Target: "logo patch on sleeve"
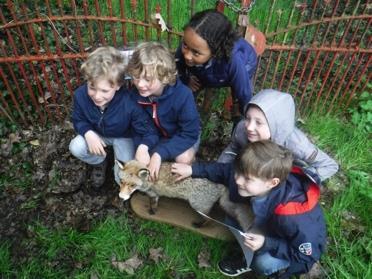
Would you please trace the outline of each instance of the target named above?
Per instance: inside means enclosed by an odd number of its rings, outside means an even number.
[[[312,253],[312,247],[310,242],[306,242],[308,243],[304,243],[300,244],[299,249],[299,251],[305,255],[310,256]]]

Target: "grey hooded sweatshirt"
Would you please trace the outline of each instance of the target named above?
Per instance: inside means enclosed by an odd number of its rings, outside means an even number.
[[[262,110],[266,117],[269,127],[272,141],[292,151],[295,160],[307,164],[306,168],[318,175],[322,181],[334,175],[338,170],[338,166],[336,162],[325,153],[315,146],[302,131],[295,127],[295,102],[290,94],[281,92],[271,89],[265,89],[256,94],[250,101],[245,109],[244,114],[246,114],[250,104],[254,104]],[[238,124],[233,132],[231,142],[220,155],[218,162],[226,163],[233,161],[235,157],[249,142],[245,125],[245,120],[241,120]]]

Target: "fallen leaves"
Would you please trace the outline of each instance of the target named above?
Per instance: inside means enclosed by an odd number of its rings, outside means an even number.
[[[143,261],[139,258],[138,254],[135,254],[133,257],[123,262],[124,261],[120,261],[116,260],[116,256],[113,256],[111,260],[111,262],[112,266],[116,268],[121,272],[125,272],[131,275],[132,275],[136,272],[134,271],[139,268],[143,263]]]

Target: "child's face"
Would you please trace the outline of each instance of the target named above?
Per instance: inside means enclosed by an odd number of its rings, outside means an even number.
[[[117,90],[119,90],[120,86],[116,85],[112,87],[108,80],[104,79],[100,79],[95,82],[94,83],[89,81],[88,82],[88,94],[96,106],[101,107],[103,107],[107,105],[113,98]]]
[[[261,196],[265,195],[274,187],[279,184],[279,179],[277,178],[270,179],[268,180],[264,180],[253,176],[249,176],[249,177],[239,174],[235,174],[235,181],[238,186],[238,192],[240,196],[244,197],[257,196]]]
[[[185,28],[182,46],[182,51],[186,64],[189,66],[201,65],[207,62],[212,56],[211,51],[206,40],[201,37],[191,28]]]
[[[164,88],[164,84],[156,78],[157,79],[152,79],[149,77],[144,73],[143,73],[137,78],[133,78],[133,82],[136,87],[138,90],[139,94],[143,97],[156,96],[160,96],[162,93]]]
[[[246,114],[245,123],[246,130],[248,139],[250,142],[254,142],[262,140],[269,140],[271,136],[270,129],[266,118],[263,112],[259,108],[254,106],[250,106]]]

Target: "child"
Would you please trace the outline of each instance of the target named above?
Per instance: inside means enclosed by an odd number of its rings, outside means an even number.
[[[269,276],[274,275],[280,278],[287,278],[295,274],[307,273],[324,252],[326,241],[326,229],[324,217],[318,202],[320,193],[319,187],[314,181],[319,179],[315,174],[313,178],[297,167],[292,167],[292,156],[290,151],[270,141],[254,141],[244,149],[236,159],[235,164],[214,163],[210,164],[194,164],[190,166],[179,164],[173,164],[173,172],[184,177],[190,176],[207,178],[217,183],[222,183],[229,187],[231,200],[235,201],[239,197],[251,197],[250,202],[254,217],[252,228],[244,234],[244,240],[243,250],[254,251],[252,265],[246,262],[245,258],[228,258],[220,261],[218,265],[221,272],[228,276],[235,276],[250,271],[250,267],[257,273]]]
[[[296,161],[302,161],[303,164],[307,164],[307,168],[318,175],[322,181],[330,177],[336,173],[338,169],[337,163],[325,153],[311,143],[304,133],[295,127],[295,106],[294,101],[291,95],[287,93],[283,93],[272,89],[267,89],[261,91],[252,98],[245,110],[245,120],[240,121],[233,132],[231,142],[225,149],[219,157],[218,162],[232,162],[238,152],[250,143],[260,140],[270,139],[274,142],[287,148],[292,152]]]
[[[78,134],[70,143],[69,149],[74,156],[85,162],[94,166],[91,175],[92,185],[96,188],[101,187],[105,182],[106,156],[105,146],[109,145],[113,146],[116,159],[126,162],[134,158],[135,147],[139,146],[136,152],[136,158],[141,159],[146,150],[153,147],[158,141],[157,132],[150,119],[142,109],[121,86],[124,80],[124,73],[125,67],[121,53],[113,47],[100,47],[90,54],[81,67],[82,74],[87,82],[76,90],[74,94],[74,103],[72,115],[72,120],[75,130]],[[115,178],[118,183],[117,171],[115,169]]]
[[[161,141],[152,151],[152,157],[147,153],[148,157],[143,161],[147,160],[152,180],[157,179],[160,167],[162,161],[175,159],[175,161],[189,164],[193,161],[199,145],[200,129],[200,121],[195,102],[191,90],[176,78],[176,68],[173,56],[168,49],[159,43],[151,42],[147,42],[138,46],[132,56],[127,68],[128,73],[132,76],[135,87],[134,92],[139,103],[153,119],[156,126],[161,136]]]
[[[193,92],[198,92],[202,87],[210,88],[231,87],[234,98],[237,98],[241,112],[246,104],[251,100],[253,87],[252,80],[256,67],[257,61],[257,56],[253,47],[246,41],[238,36],[229,20],[220,12],[213,10],[205,10],[195,14],[184,28],[184,34],[182,43],[176,52],[176,61],[178,73],[181,80],[191,88]]]

